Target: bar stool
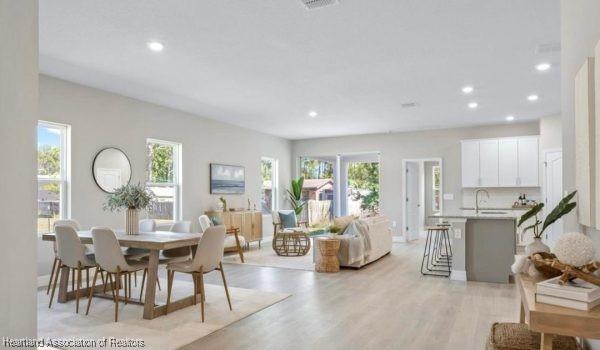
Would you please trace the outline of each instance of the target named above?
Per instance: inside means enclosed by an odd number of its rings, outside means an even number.
[[[446,226],[431,226],[426,228],[427,230],[427,236],[422,260],[421,271],[422,275],[431,275],[436,276],[449,277],[451,272],[451,253],[449,248],[450,244],[449,235],[449,228]]]

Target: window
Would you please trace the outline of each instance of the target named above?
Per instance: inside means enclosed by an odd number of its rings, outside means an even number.
[[[334,167],[336,163],[336,156],[329,157],[300,157],[300,173],[304,180],[302,192],[302,199],[307,202],[302,214],[302,219],[308,221],[310,226],[321,227],[327,225],[333,216],[335,203],[334,184]]]
[[[148,212],[148,217],[159,222],[168,222],[181,220],[181,144],[165,141],[147,139],[147,180],[146,187],[155,194],[156,199],[152,204]]]
[[[271,214],[272,211],[278,209],[277,203],[278,189],[278,161],[275,159],[262,157],[261,162],[261,177],[262,181],[261,192],[261,207],[262,213],[266,215]]]
[[[38,169],[37,173],[38,185],[38,233],[47,233],[53,231],[53,225],[55,220],[69,217],[68,195],[69,167],[69,154],[68,150],[69,140],[69,126],[58,124],[40,121],[37,126],[38,158]]]
[[[441,178],[440,175],[440,167],[441,166],[437,165],[436,166],[432,166],[432,180],[433,178],[432,185],[432,209],[435,213],[440,211],[440,194],[441,196],[440,189]]]

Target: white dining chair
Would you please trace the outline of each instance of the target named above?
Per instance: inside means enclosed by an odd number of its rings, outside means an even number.
[[[197,297],[196,291],[200,288],[201,300],[201,314],[202,322],[204,322],[204,307],[205,299],[204,280],[203,275],[216,270],[220,271],[230,310],[232,310],[231,302],[222,264],[224,241],[226,230],[225,226],[221,225],[208,228],[204,233],[197,247],[196,254],[192,259],[182,262],[171,263],[167,265],[168,288],[167,295],[166,313],[169,312],[171,292],[174,279],[175,272],[191,274],[194,284],[194,304],[196,303]]]
[[[161,259],[164,263],[175,262],[174,258],[178,261],[187,260],[190,256],[191,252],[191,248],[189,247],[182,247],[170,249],[163,250],[161,254]],[[179,233],[191,233],[191,221],[179,221],[172,224],[169,230],[170,232]]]
[[[143,219],[139,221],[139,232],[155,232],[156,230],[156,221],[153,219]]]
[[[54,259],[48,284],[47,289],[47,294],[49,294],[51,288],[54,275],[58,270],[58,267],[60,264],[57,252],[56,240],[55,242],[54,240],[53,245]],[[75,220],[56,220],[53,225],[53,231],[56,232],[56,226],[69,226],[78,231],[80,230],[80,224]],[[85,246],[86,250],[86,253],[90,253],[90,252],[87,246]]]
[[[201,230],[202,233],[206,231],[206,229],[207,229],[212,226],[212,222],[208,216],[206,215],[201,215],[199,218],[199,222]]]
[[[120,300],[119,291],[122,282],[120,277],[124,277],[124,301],[126,305],[131,295],[131,273],[143,270],[146,272],[148,267],[148,263],[137,260],[127,260],[123,254],[115,233],[111,229],[95,227],[91,230],[97,266],[100,268],[96,270],[93,279],[92,286],[94,286],[99,272],[107,272],[107,279],[109,280],[113,294],[113,299],[115,303],[115,322],[118,322],[118,305]],[[88,316],[93,296],[93,287],[89,294],[88,303],[86,313]],[[115,276],[113,289],[113,274]]]
[[[93,255],[86,254],[84,245],[81,242],[76,230],[71,226],[64,226],[56,225],[55,229],[57,252],[59,263],[58,269],[56,273],[48,308],[51,308],[54,295],[59,276],[63,267],[69,268],[66,272],[68,277],[69,271],[77,271],[75,292],[76,300],[76,314],[79,310],[79,296],[82,278],[81,270],[88,270],[97,266]],[[89,289],[89,278],[86,285]],[[75,282],[75,277],[72,281]]]

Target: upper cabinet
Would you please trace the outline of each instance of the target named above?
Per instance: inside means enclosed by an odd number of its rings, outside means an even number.
[[[463,187],[539,187],[539,155],[538,136],[526,136],[521,137],[474,140],[462,140],[461,145],[462,183]]]

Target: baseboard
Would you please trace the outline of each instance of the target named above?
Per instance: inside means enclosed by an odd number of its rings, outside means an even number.
[[[452,270],[451,273],[450,278],[451,280],[460,281],[467,281],[466,271],[462,270]]]

